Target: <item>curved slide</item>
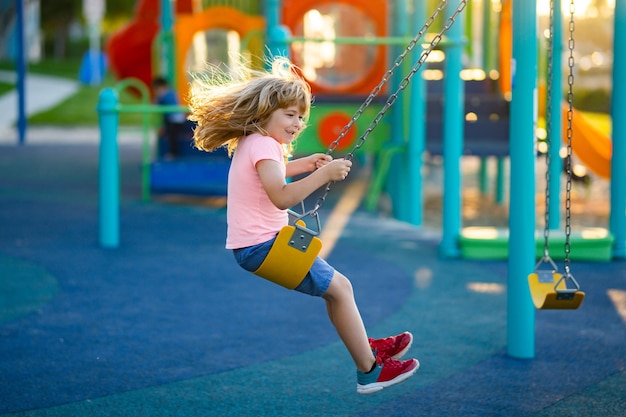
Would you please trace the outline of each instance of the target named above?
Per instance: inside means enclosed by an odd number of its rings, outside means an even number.
[[[587,118],[580,111],[574,110],[572,121],[572,149],[575,155],[590,169],[598,176],[608,179],[610,178],[612,149],[612,142],[610,137],[600,130]],[[567,107],[563,106],[563,118],[564,124],[567,123]],[[563,132],[563,141],[567,142],[567,130],[564,125]]]
[[[587,118],[581,112],[574,110],[572,122],[572,148],[575,155],[591,170],[597,175],[603,178],[610,179],[612,144],[611,137],[600,130]],[[511,92],[511,71],[510,67],[512,54],[512,0],[507,0],[502,3],[500,26],[500,36],[499,57],[500,77],[499,82],[502,93]],[[567,130],[565,126],[567,119],[567,107],[563,105],[563,141],[567,143]]]

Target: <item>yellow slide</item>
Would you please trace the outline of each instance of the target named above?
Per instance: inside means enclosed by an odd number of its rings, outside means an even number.
[[[579,111],[574,110],[572,121],[572,149],[575,155],[590,169],[598,176],[608,179],[610,178],[612,147],[612,142],[610,137],[600,130],[587,118]],[[563,106],[563,141],[567,143],[567,106]]]

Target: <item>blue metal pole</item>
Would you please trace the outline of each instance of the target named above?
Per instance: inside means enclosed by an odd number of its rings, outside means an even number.
[[[426,85],[421,73],[417,73],[412,79],[410,91],[410,103],[408,155],[408,171],[409,186],[408,195],[409,199],[408,203],[409,207],[407,221],[412,224],[417,226],[421,226],[423,222],[423,192],[422,163],[423,154],[425,149],[425,126],[426,110],[425,101]],[[413,33],[416,33],[426,19],[426,3],[420,0],[414,0],[413,5],[414,9],[413,18]],[[421,58],[422,49],[417,46],[413,52],[413,63],[415,63]]]
[[[451,26],[447,33],[449,44],[445,47],[444,80],[443,138],[443,163],[444,175],[443,206],[442,237],[439,248],[440,255],[444,257],[458,257],[460,253],[458,242],[462,222],[461,207],[461,175],[460,168],[462,156],[464,129],[464,85],[460,75],[462,69],[462,55],[463,51],[462,38],[464,31],[464,15],[459,15],[456,22]],[[446,16],[452,15],[456,9],[456,5],[448,3],[446,7]]]
[[[626,0],[617,0],[615,4],[614,23],[614,59],[612,79],[613,83],[612,104],[611,112],[612,118],[612,148],[611,171],[611,208],[609,220],[609,227],[614,239],[613,257],[618,258],[626,258],[626,120],[623,116],[623,110],[626,105],[626,82],[623,75],[626,70],[626,58],[623,53],[626,47]]]
[[[119,102],[116,92],[111,88],[106,88],[101,91],[97,108],[99,116],[100,139],[99,160],[99,242],[102,247],[115,248],[119,246],[119,213],[120,209],[119,168],[118,145],[117,141],[118,125],[118,118],[117,107]]]
[[[510,232],[509,247],[507,305],[507,353],[513,358],[533,358],[535,343],[535,312],[530,296],[527,279],[528,274],[533,271],[535,260],[535,186],[534,182],[535,164],[534,142],[535,138],[536,108],[537,45],[536,0],[514,0],[512,13],[513,23],[512,93],[511,110],[510,139],[511,159],[509,228]],[[533,180],[529,181],[529,174]]]
[[[24,0],[16,0],[17,12],[17,20],[16,24],[17,38],[17,52],[16,56],[17,62],[16,68],[17,72],[18,112],[17,126],[18,136],[18,141],[21,146],[25,143],[27,125],[26,110],[26,93],[25,80],[26,76],[25,31],[24,19],[25,21],[24,10]]]
[[[552,62],[547,63],[552,67],[552,75],[550,80],[547,81],[551,83],[551,99],[550,114],[551,132],[549,152],[551,164],[546,168],[550,170],[550,181],[549,186],[550,198],[548,210],[549,210],[549,229],[555,230],[560,228],[560,215],[561,211],[560,190],[560,183],[562,168],[560,153],[562,133],[562,117],[563,77],[561,64],[562,60],[563,30],[563,21],[561,5],[561,0],[554,0],[554,6],[553,15],[554,19],[553,36],[553,45]]]

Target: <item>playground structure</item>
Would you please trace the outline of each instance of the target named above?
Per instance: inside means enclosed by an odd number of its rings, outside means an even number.
[[[421,223],[421,178],[419,161],[425,150],[442,154],[444,161],[444,217],[440,250],[441,256],[454,257],[460,254],[459,242],[461,234],[459,190],[461,186],[458,162],[464,153],[511,158],[511,201],[511,226],[507,239],[509,263],[509,353],[515,357],[533,357],[533,335],[534,311],[529,299],[526,277],[536,259],[535,246],[534,184],[528,184],[527,174],[535,171],[534,139],[536,75],[532,70],[515,73],[510,103],[501,99],[491,80],[462,80],[456,77],[445,77],[440,81],[429,82],[417,76],[407,94],[391,109],[388,122],[379,126],[362,151],[376,155],[377,163],[368,200],[371,204],[384,186],[392,198],[395,217],[417,225]],[[363,48],[365,56],[376,57],[362,77],[340,85],[334,95],[327,81],[335,77],[340,80],[355,70],[348,66],[344,73],[329,74],[323,69],[310,80],[317,98],[310,125],[319,127],[318,131],[311,129],[301,137],[299,152],[321,151],[333,140],[365,97],[370,86],[364,80],[379,79],[400,47],[427,17],[422,5],[415,4],[413,15],[403,13],[408,3],[399,0],[390,9],[386,2],[333,2],[356,7],[361,13],[357,16],[368,16],[381,25],[373,25],[371,38],[338,34],[333,38],[311,39],[297,23],[315,2],[295,2],[303,8],[286,7],[293,4],[268,1],[265,8],[265,21],[257,19],[245,20],[242,12],[235,7],[213,10],[217,16],[228,11],[229,19],[209,19],[210,10],[184,16],[176,15],[176,22],[185,22],[180,27],[173,23],[173,33],[168,33],[168,21],[173,20],[163,6],[160,41],[176,48],[164,47],[160,50],[176,50],[176,60],[165,61],[180,65],[193,36],[177,36],[182,27],[199,30],[203,20],[238,33],[242,44],[252,48],[251,56],[258,56],[253,47],[266,44],[272,54],[286,53],[291,50],[293,60],[308,74],[306,59],[299,62],[297,53],[316,46]],[[511,55],[519,68],[536,68],[534,1],[521,5],[515,2],[511,10],[512,26],[525,28],[525,34],[511,31],[512,42]],[[574,148],[595,143],[600,150],[597,154],[581,151],[592,169],[599,170],[610,160],[612,172],[624,166],[624,153],[618,141],[613,140],[613,156],[608,157],[606,140],[596,142],[593,129],[577,121],[574,129],[582,132]],[[610,240],[610,257],[624,257],[624,185],[619,183],[625,175],[609,175],[603,174],[612,178]],[[446,57],[442,74],[461,73],[464,44],[462,40],[463,22],[458,20],[450,29],[443,45]],[[506,133],[495,142],[488,140],[484,151],[473,151],[470,132],[476,125],[465,117],[470,113],[487,123],[497,122],[497,133]],[[349,147],[367,124],[369,112],[344,139],[342,146]],[[187,84],[179,69],[168,74],[184,96]],[[387,34],[382,16],[394,16]],[[476,85],[487,100],[473,100]],[[618,44],[617,10],[624,5],[616,4],[616,48]],[[614,116],[613,137],[621,131]],[[244,29],[235,26],[234,21],[250,23]],[[372,103],[367,111],[375,112],[381,103]],[[350,56],[334,51],[352,64]],[[479,132],[477,139],[485,141],[485,132]],[[115,246],[116,237],[114,232],[109,242]],[[395,78],[390,86],[397,86],[400,80]],[[447,4],[446,13],[451,14],[452,8]],[[258,42],[265,33],[265,42]],[[474,104],[476,111],[467,111]]]
[[[138,3],[136,19],[109,40],[108,50],[112,66],[120,78],[135,77],[148,84],[153,76],[166,72],[184,100],[187,94],[190,79],[186,74],[205,69],[205,62],[229,62],[229,66],[237,65],[229,56],[230,51],[249,57],[253,66],[262,66],[264,32],[280,33],[282,28],[295,35],[290,38],[292,60],[302,68],[316,95],[315,109],[308,124],[315,127],[305,131],[295,151],[302,153],[324,151],[350,119],[363,100],[385,73],[391,53],[410,40],[407,17],[387,2],[352,1],[327,3],[321,7],[312,1],[277,3],[267,2],[266,19],[252,13],[259,13],[259,6],[252,6],[247,2],[230,2],[228,7],[221,2],[204,10],[193,11],[187,1],[175,4],[175,20],[166,4],[160,19],[162,28],[172,27],[171,34],[164,29],[159,36],[153,28],[159,24],[159,2],[155,0],[144,0]],[[477,80],[467,76],[465,110],[475,118],[466,123],[464,153],[482,156],[506,156],[508,152],[508,102],[498,93],[495,82],[479,71]],[[383,190],[394,154],[402,148],[386,140],[400,128],[400,135],[413,121],[403,109],[408,103],[397,103],[390,118],[400,125],[383,120],[362,151],[375,155],[378,162],[367,199],[367,207],[374,209]],[[158,192],[206,193],[214,190],[200,187],[201,182],[189,184],[189,177],[210,178],[200,164],[192,164],[188,159],[184,165],[180,161],[169,163],[152,163],[151,191]],[[442,68],[430,69],[432,80],[428,82],[428,115],[421,117],[427,124],[425,148],[432,154],[442,154],[441,136],[443,125],[443,95]],[[380,99],[365,110],[364,116],[344,138],[338,146],[338,151],[352,147],[358,133],[365,131],[368,122],[382,105]],[[161,49],[176,54],[173,60],[145,59],[145,53]],[[304,41],[313,38],[324,39],[323,31],[333,31],[332,41]],[[391,33],[389,27],[399,27],[405,27],[404,33]],[[324,18],[343,22],[324,27]],[[283,16],[281,22],[271,17],[270,8],[276,10],[275,16]],[[421,213],[415,213],[413,223],[420,223]],[[224,45],[217,52],[215,44],[221,41]],[[387,18],[392,12],[397,14],[390,23]],[[214,54],[197,56],[199,50]],[[206,33],[206,39],[199,38],[198,33]],[[159,42],[173,46],[158,47]],[[159,66],[162,60],[170,64]]]

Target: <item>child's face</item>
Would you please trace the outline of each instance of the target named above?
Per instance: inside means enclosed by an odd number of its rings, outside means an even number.
[[[158,97],[162,95],[167,91],[167,87],[165,86],[155,86],[153,89],[153,90],[155,97]]]
[[[300,111],[299,106],[294,105],[287,108],[276,109],[271,115],[264,129],[268,132],[268,135],[272,137],[282,144],[290,144],[297,136],[304,126],[304,114]]]

